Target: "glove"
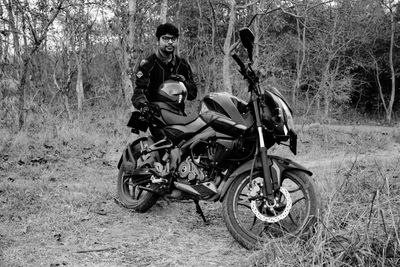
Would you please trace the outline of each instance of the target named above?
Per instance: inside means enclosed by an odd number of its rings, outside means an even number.
[[[161,111],[159,106],[157,104],[149,103],[148,108],[149,106],[149,111],[152,115],[156,116],[160,116],[161,115]]]
[[[144,108],[144,107],[149,105],[149,103],[147,99],[143,99],[139,102],[138,102],[136,107],[139,111],[143,110],[141,109]]]
[[[160,114],[160,109],[158,105],[150,103],[151,102],[146,102],[141,105],[140,106],[140,111],[144,116],[148,118],[148,117],[152,115],[157,116],[161,115]]]
[[[185,77],[183,75],[179,74],[173,74],[169,76],[169,79],[180,82],[185,83],[186,81]]]

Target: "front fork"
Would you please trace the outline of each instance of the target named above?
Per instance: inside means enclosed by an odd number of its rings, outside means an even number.
[[[258,97],[254,96],[253,99],[253,104],[255,113],[256,123],[259,139],[259,145],[260,147],[259,152],[261,155],[261,162],[262,162],[264,186],[262,188],[262,192],[263,196],[267,198],[269,205],[274,205],[275,201],[274,194],[275,190],[279,190],[279,183],[275,180],[273,175],[271,173],[272,160],[267,157],[267,149],[265,145],[262,124],[260,116],[260,112],[259,101]]]

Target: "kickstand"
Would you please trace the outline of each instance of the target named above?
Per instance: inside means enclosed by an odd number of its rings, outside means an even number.
[[[196,213],[200,214],[200,215],[202,218],[204,222],[204,223],[208,223],[201,208],[199,204],[199,200],[194,200],[194,202],[196,206]]]

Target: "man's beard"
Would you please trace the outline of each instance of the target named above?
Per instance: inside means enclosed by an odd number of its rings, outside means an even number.
[[[175,49],[173,46],[172,49],[168,49],[166,46],[165,48],[161,50],[164,54],[168,54],[169,55],[174,53]]]

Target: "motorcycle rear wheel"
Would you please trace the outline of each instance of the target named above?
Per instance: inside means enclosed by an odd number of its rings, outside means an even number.
[[[133,185],[134,177],[132,176],[124,176],[124,171],[121,167],[118,174],[117,187],[117,193],[119,202],[125,207],[129,209],[132,209],[136,211],[141,213],[145,212],[151,208],[157,201],[159,197],[157,194],[150,192]],[[140,185],[143,187],[154,189],[155,185],[150,182],[147,184]]]
[[[286,217],[278,222],[274,223],[267,223],[257,218],[251,207],[249,197],[249,190],[250,176],[248,172],[237,177],[230,187],[223,201],[223,218],[228,229],[232,236],[243,246],[248,249],[255,249],[262,248],[263,243],[272,238],[290,238],[297,237],[307,233],[317,220],[318,210],[318,199],[313,182],[310,176],[301,171],[295,170],[291,170],[283,173],[281,186],[288,190],[292,203],[292,207]],[[276,209],[277,214],[285,208],[285,200],[281,198],[280,208]],[[258,210],[266,216],[272,216],[271,212],[262,209],[260,205]],[[258,170],[253,173],[253,178],[262,177],[262,171]]]

